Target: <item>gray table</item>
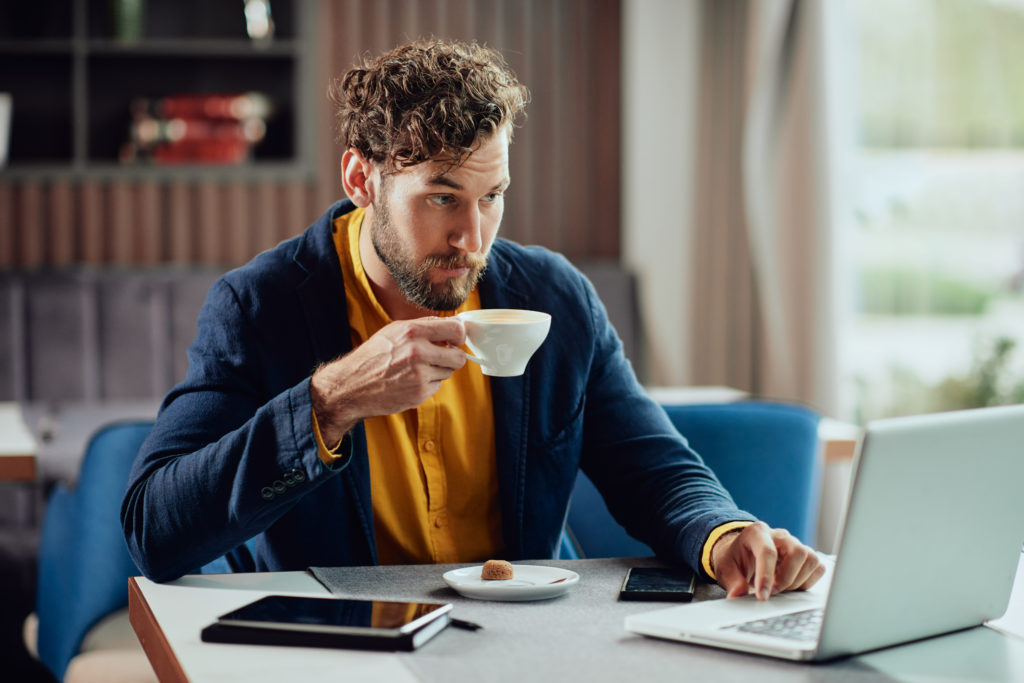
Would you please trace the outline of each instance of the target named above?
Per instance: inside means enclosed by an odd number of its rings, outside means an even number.
[[[461,565],[368,567],[360,568],[315,568],[310,571],[335,595],[351,597],[443,600],[455,603],[454,616],[478,622],[485,628],[477,632],[450,629],[417,652],[399,655],[417,678],[426,681],[597,681],[817,681],[881,681],[892,680],[991,681],[1024,680],[1024,642],[984,627],[826,664],[801,664],[642,637],[627,633],[622,626],[624,616],[671,604],[617,602],[617,592],[628,567],[657,565],[653,559],[622,558],[572,561],[538,561],[530,563],[566,567],[579,573],[582,581],[564,596],[544,601],[521,603],[486,602],[462,598],[439,579],[444,571]],[[721,598],[725,594],[716,586],[700,585],[696,600]]]

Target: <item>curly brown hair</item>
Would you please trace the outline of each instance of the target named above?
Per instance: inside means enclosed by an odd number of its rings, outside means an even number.
[[[339,142],[346,148],[355,148],[369,160],[395,170],[431,160],[440,160],[459,165],[482,137],[507,125],[510,136],[529,99],[528,89],[519,82],[499,52],[475,43],[433,39],[421,39],[394,49],[375,58],[368,58],[330,85],[329,95],[336,108]]]

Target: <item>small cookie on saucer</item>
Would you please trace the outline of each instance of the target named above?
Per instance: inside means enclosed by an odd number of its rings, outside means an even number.
[[[509,580],[513,578],[514,572],[512,564],[503,560],[487,560],[482,568],[481,577],[484,580]]]

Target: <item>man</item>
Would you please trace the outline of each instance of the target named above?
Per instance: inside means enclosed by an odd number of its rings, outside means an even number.
[[[496,52],[472,44],[432,41],[403,46],[350,71],[333,89],[344,152],[340,170],[348,200],[337,203],[303,234],[267,252],[215,283],[199,318],[187,377],[167,398],[134,467],[121,512],[128,547],[142,571],[155,580],[170,580],[224,556],[232,569],[285,570],[315,566],[549,558],[555,553],[577,469],[586,470],[622,524],[668,560],[688,563],[738,596],[752,590],[762,599],[777,591],[810,587],[825,571],[812,551],[783,530],[773,530],[739,509],[639,385],[592,286],[565,259],[546,250],[496,239],[509,179],[508,146],[528,96]],[[530,308],[553,314],[551,332],[521,378],[488,378],[461,353],[466,331],[454,312],[480,308]]]

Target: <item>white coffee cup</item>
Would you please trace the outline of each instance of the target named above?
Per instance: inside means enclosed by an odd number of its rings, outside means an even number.
[[[516,309],[480,309],[461,313],[457,316],[464,321],[467,335],[466,343],[474,355],[467,354],[468,359],[480,364],[483,375],[506,377],[522,375],[529,360],[546,338],[550,328],[551,316],[544,312]]]

